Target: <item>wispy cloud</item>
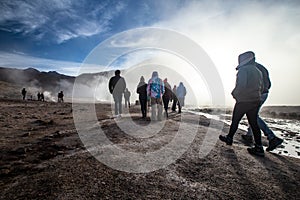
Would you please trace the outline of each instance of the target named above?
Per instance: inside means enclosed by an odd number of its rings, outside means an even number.
[[[70,39],[80,37],[87,37],[102,33],[110,29],[110,21],[116,16],[125,8],[125,4],[121,2],[116,2],[104,1],[98,2],[81,0],[79,1],[71,1],[67,0],[63,1],[58,0],[52,1],[29,0],[19,1],[13,1],[5,0],[0,2],[0,29],[4,31],[19,33],[26,35],[34,35],[37,40],[53,38],[57,43],[61,43]]]
[[[1,52],[0,50],[0,66],[2,67],[17,68],[25,69],[30,67],[35,68],[41,71],[56,71],[60,73],[68,75],[77,76],[81,68],[81,72],[88,73],[94,73],[103,71],[104,67],[99,65],[93,64],[84,64],[75,62],[71,62],[55,60],[40,58],[30,56],[19,52],[17,53],[11,53]],[[85,67],[82,70],[81,67]]]

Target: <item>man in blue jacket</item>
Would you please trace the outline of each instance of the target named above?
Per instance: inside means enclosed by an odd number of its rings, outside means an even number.
[[[249,153],[260,156],[264,156],[264,151],[261,140],[261,134],[260,129],[257,123],[258,111],[259,111],[261,95],[263,88],[262,78],[262,74],[256,66],[254,53],[250,51],[241,54],[238,58],[239,64],[236,69],[238,70],[236,81],[236,85],[232,93],[233,98],[236,100],[236,104],[235,104],[232,117],[232,121],[228,135],[224,136],[220,135],[219,139],[224,142],[228,145],[232,145],[233,141],[233,137],[236,132],[238,128],[239,123],[245,113],[249,123],[253,131],[255,142],[255,147],[247,149]]]

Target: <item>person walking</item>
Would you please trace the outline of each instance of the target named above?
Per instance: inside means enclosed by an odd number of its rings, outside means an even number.
[[[172,97],[172,90],[170,85],[167,80],[167,78],[165,78],[164,81],[164,87],[165,91],[162,97],[164,106],[165,114],[166,118],[168,118],[168,108],[169,102]]]
[[[147,87],[147,96],[151,97],[150,98],[151,104],[151,120],[156,120],[161,121],[162,119],[162,96],[164,93],[164,84],[162,80],[158,77],[158,73],[159,72],[155,71],[152,73],[152,77],[153,78],[149,79]],[[157,110],[157,114],[156,112]]]
[[[281,144],[282,144],[283,140],[283,139],[276,137],[272,130],[271,130],[259,115],[258,114],[257,121],[259,127],[267,138],[269,142],[269,145],[266,150],[268,151],[272,151],[273,150]],[[268,97],[269,90],[271,86],[271,82],[269,77],[269,73],[267,69],[262,65],[256,62],[256,66],[260,71],[262,73],[263,81],[263,88],[260,101],[260,105],[259,109],[260,109]],[[249,143],[252,143],[253,141],[253,133],[251,127],[249,125],[247,133],[244,135],[242,135],[242,138]]]
[[[128,89],[127,87],[124,92],[125,106],[125,108],[129,107],[130,109],[130,99],[131,93]]]
[[[185,98],[186,94],[186,89],[182,82],[180,82],[178,87],[177,88],[176,93],[178,100],[178,113],[181,113],[181,110],[184,105]]]
[[[136,92],[139,94],[139,100],[141,108],[142,116],[142,118],[146,118],[147,116],[147,83],[146,85],[145,80],[143,76],[141,76],[139,84],[138,84]]]
[[[115,76],[111,77],[109,81],[109,90],[113,97],[115,104],[115,116],[117,117],[121,117],[122,111],[122,96],[126,87],[126,83],[124,78],[120,76],[121,72],[120,70],[116,70],[115,72]]]
[[[25,100],[27,91],[26,90],[24,87],[21,92],[22,96],[22,99]]]
[[[40,97],[41,101],[45,101],[43,92],[41,92]]]
[[[261,133],[257,121],[258,113],[260,105],[261,94],[263,89],[263,80],[262,74],[256,66],[254,53],[251,51],[249,51],[239,55],[238,60],[239,64],[236,69],[238,70],[235,87],[231,94],[236,101],[233,111],[232,117],[232,121],[229,132],[226,136],[220,135],[219,138],[222,142],[224,142],[228,145],[232,145],[234,135],[238,128],[239,123],[243,116],[246,114],[249,123],[253,131],[255,142],[255,146],[247,149],[249,153],[260,156],[264,156],[264,150],[262,144],[261,137]]]
[[[178,101],[176,93],[177,93],[177,89],[175,84],[172,91],[172,102],[173,100],[172,108],[172,112],[176,112],[176,106]]]
[[[64,96],[63,91],[60,91],[58,94],[58,103],[63,102],[64,102],[64,98],[63,100]]]
[[[41,95],[39,91],[37,95],[38,101],[42,100],[41,99]]]

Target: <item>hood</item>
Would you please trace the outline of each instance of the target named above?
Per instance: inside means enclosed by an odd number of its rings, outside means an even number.
[[[255,56],[254,52],[250,51],[246,51],[248,52],[243,53],[238,56],[238,61],[239,65],[236,67],[236,71],[237,70],[242,66],[249,63],[250,62],[255,62]]]
[[[157,77],[158,77],[158,72],[156,71],[155,70],[152,74],[152,78]]]

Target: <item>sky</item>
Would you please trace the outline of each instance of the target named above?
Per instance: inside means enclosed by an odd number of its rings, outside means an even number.
[[[125,0],[121,1],[107,0],[14,0],[0,0],[0,66],[7,67],[22,68],[33,67],[43,71],[55,71],[69,75],[77,75],[82,64],[95,48],[116,35],[135,28],[154,27],[171,30],[184,35],[199,45],[208,55],[216,67],[222,80],[227,105],[233,105],[234,101],[230,94],[235,84],[237,60],[238,55],[251,49],[256,55],[256,61],[264,65],[269,71],[272,85],[266,105],[300,105],[299,81],[300,45],[300,2],[296,0],[281,1],[277,0],[242,0],[216,0],[212,1],[200,0]],[[136,67],[138,63],[145,63],[145,59],[166,64],[165,59],[153,58],[152,52],[123,56],[115,63],[119,66]],[[192,88],[196,85],[203,85],[205,81],[192,78],[185,77],[186,85]],[[172,62],[172,71],[180,73],[180,66]],[[209,96],[205,95],[199,98],[208,99],[203,102],[209,102]],[[145,35],[140,35],[139,40],[148,39]],[[174,85],[180,81],[170,78]],[[102,71],[106,66],[99,66],[97,70]],[[147,70],[146,79],[150,78],[151,74]],[[90,67],[95,69],[95,63],[91,63]],[[205,87],[202,90],[209,90],[209,86]],[[195,96],[204,94],[196,93]],[[139,77],[133,77],[138,81]]]

